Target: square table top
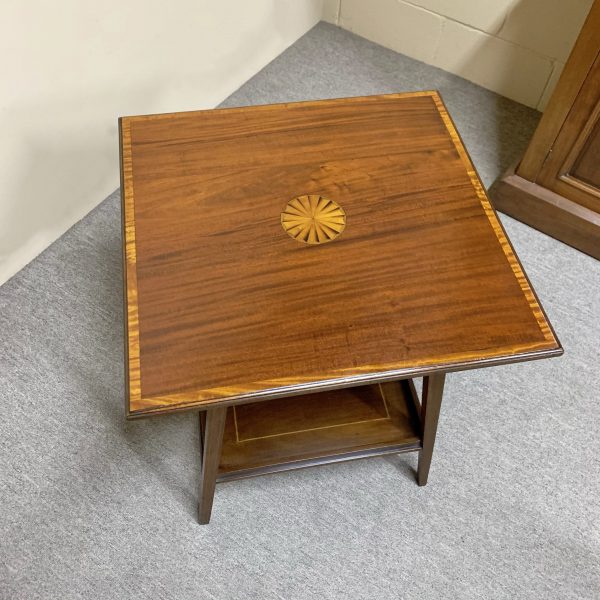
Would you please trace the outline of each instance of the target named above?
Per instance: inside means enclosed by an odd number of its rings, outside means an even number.
[[[276,397],[557,355],[563,352],[521,267],[439,95],[435,91],[121,118],[120,123],[125,268],[127,415],[131,417]]]

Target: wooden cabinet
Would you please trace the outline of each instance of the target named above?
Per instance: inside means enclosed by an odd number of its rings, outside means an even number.
[[[580,250],[600,259],[600,0],[596,0],[589,14],[548,106],[521,162],[516,169],[505,175],[491,190],[492,199],[496,208]]]

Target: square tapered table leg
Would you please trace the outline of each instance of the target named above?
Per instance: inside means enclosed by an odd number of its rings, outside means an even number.
[[[445,380],[445,373],[436,373],[424,378],[423,383],[422,406],[421,412],[422,434],[422,448],[419,454],[418,469],[417,479],[420,486],[426,485],[431,463],[442,399]]]
[[[200,524],[208,524],[210,520],[221,452],[227,407],[208,408],[204,414],[200,413],[201,450],[202,460],[198,511]]]

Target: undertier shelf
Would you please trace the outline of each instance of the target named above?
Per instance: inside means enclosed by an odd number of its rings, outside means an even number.
[[[394,453],[419,450],[421,446],[419,403],[411,380],[403,380],[266,401],[228,408],[218,480],[222,481],[340,461]]]

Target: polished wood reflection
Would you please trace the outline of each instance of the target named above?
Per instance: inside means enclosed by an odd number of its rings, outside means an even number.
[[[259,400],[274,397],[561,354],[561,349],[503,231],[440,97],[434,91],[121,119],[121,130],[127,313],[128,389],[127,413],[130,417]],[[345,231],[330,244],[294,243],[281,226],[281,213],[289,199],[303,195],[320,195],[342,205],[347,219]]]

